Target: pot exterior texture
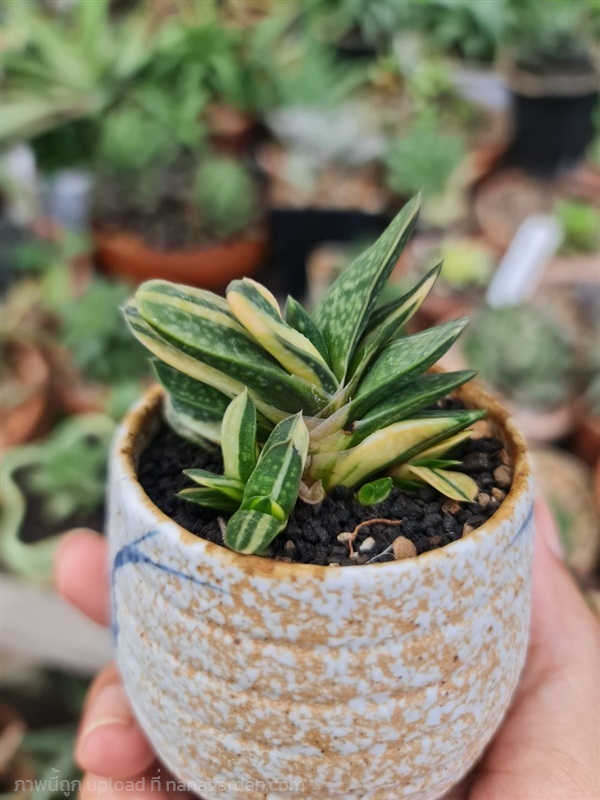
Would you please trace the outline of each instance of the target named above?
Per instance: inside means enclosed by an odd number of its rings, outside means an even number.
[[[234,553],[189,534],[160,512],[147,498],[135,478],[135,460],[156,422],[161,395],[154,390],[122,424],[111,465],[109,512],[114,635],[119,666],[136,715],[164,764],[204,800],[436,800],[467,773],[494,734],[509,704],[525,659],[528,635],[533,534],[531,477],[524,445],[501,410],[496,413],[515,464],[512,490],[496,514],[482,527],[449,546],[400,562],[351,568],[296,565]]]

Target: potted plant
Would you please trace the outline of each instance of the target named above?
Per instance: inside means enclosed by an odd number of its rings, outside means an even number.
[[[587,384],[578,403],[577,412],[577,421],[573,445],[575,452],[588,464],[593,467],[600,458],[600,347],[597,343],[590,349],[589,358]]]
[[[597,103],[600,86],[600,77],[592,50],[587,44],[593,11],[587,4],[558,2],[553,4],[551,12],[544,3],[523,3],[516,32],[516,53],[508,60],[506,71],[513,102],[513,141],[507,156],[509,160],[537,174],[548,176],[576,166],[582,159],[593,136],[593,113]]]
[[[58,540],[57,535],[73,527],[86,526],[102,530],[106,472],[109,443],[115,428],[114,420],[103,414],[86,414],[69,418],[60,423],[42,442],[14,448],[3,458],[0,470],[2,537],[2,564],[13,572],[38,581],[50,582],[52,574],[52,561]]]
[[[475,319],[465,339],[463,348],[465,365],[477,370],[484,381],[505,398],[508,405],[513,408],[522,429],[530,440],[545,442],[561,439],[571,431],[573,424],[572,389],[572,350],[569,342],[540,309],[526,304],[482,309]]]
[[[119,309],[130,293],[130,285],[95,276],[75,303],[72,298],[58,306],[59,328],[49,350],[53,371],[53,395],[56,406],[66,414],[78,414],[94,411],[107,411],[118,420],[139,391],[141,383],[149,377],[149,369],[138,344],[131,339],[123,322]]]
[[[157,374],[167,389],[153,389],[123,423],[115,444],[110,468],[109,529],[112,556],[113,618],[118,661],[133,708],[165,765],[203,797],[282,797],[295,791],[310,797],[437,798],[471,768],[503,717],[523,664],[527,643],[532,537],[532,498],[528,458],[522,438],[500,405],[476,387],[464,388],[453,400],[443,399],[473,373],[424,373],[464,328],[464,319],[411,337],[397,335],[436,279],[435,269],[403,298],[377,311],[374,305],[416,221],[417,203],[410,203],[377,242],[343,273],[311,317],[292,299],[282,317],[272,295],[253,281],[232,282],[225,298],[161,281],[143,285],[125,311],[132,331],[154,355]],[[481,438],[469,439],[466,430],[483,416],[488,411]],[[420,498],[423,517],[408,510]]]
[[[390,143],[383,158],[386,186],[397,198],[404,200],[420,189],[424,194],[424,221],[430,227],[445,227],[465,216],[467,212],[463,179],[459,167],[465,156],[465,143],[460,135],[440,132],[435,115],[425,112],[415,116],[408,131]]]

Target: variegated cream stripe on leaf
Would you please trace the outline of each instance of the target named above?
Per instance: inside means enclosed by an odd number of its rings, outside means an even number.
[[[241,502],[243,496],[244,486],[242,481],[223,475],[218,475],[207,470],[195,468],[184,470],[184,475],[198,485],[203,487],[217,490],[230,497]]]
[[[314,313],[313,318],[322,335],[328,349],[331,367],[338,380],[343,380],[357,343],[362,335],[374,306],[416,223],[420,202],[419,198],[414,198],[399,213],[379,239],[349,267],[343,272],[330,289]]]
[[[190,377],[216,389],[233,398],[244,389],[244,384],[189,355],[167,341],[154,329],[143,320],[134,303],[130,302],[123,309],[124,316],[129,328],[133,334],[150,353],[176,370],[185,373]]]
[[[256,465],[257,457],[257,420],[255,407],[246,390],[230,403],[223,417],[222,430],[222,449],[225,475],[244,483],[248,480]]]
[[[430,271],[413,289],[397,301],[382,320],[364,335],[358,345],[350,367],[350,373],[353,377],[353,384],[362,377],[374,358],[388,342],[411,318],[421,305],[433,287],[441,269],[441,263]]]
[[[231,310],[236,318],[253,338],[273,356],[287,372],[296,375],[330,393],[335,391],[337,384],[335,377],[317,349],[308,338],[287,324],[282,318],[274,298],[262,287],[249,279],[231,281],[227,290],[227,301]]]
[[[286,520],[281,520],[273,516],[252,510],[239,509],[231,518],[227,524],[225,536],[225,543],[228,547],[241,553],[250,554],[260,554],[286,526]]]
[[[381,352],[360,384],[352,403],[351,416],[355,419],[360,418],[377,403],[383,400],[398,389],[410,379],[430,368],[445,353],[467,324],[468,320],[464,318],[428,329],[422,332],[393,341]]]
[[[226,514],[231,514],[239,508],[240,502],[218,490],[207,488],[199,488],[191,487],[181,490],[177,495],[177,497],[204,507],[210,508]]]
[[[288,296],[286,303],[284,314],[285,321],[292,327],[311,341],[313,345],[321,355],[325,363],[329,364],[329,357],[325,342],[319,330],[308,313],[300,303],[292,297]]]
[[[340,453],[319,453],[310,457],[307,466],[307,473],[314,479],[321,479],[327,491],[338,485],[352,487],[378,473],[388,469],[396,464],[406,462],[423,450],[467,427],[483,416],[483,412],[473,411],[431,413],[415,419],[401,421],[372,434],[357,446]]]
[[[419,459],[436,459],[444,457],[459,445],[470,438],[472,431],[470,430],[464,430],[451,437],[448,438],[436,445],[423,450],[419,455]]]
[[[136,294],[137,307],[144,320],[164,338],[182,352],[246,385],[267,402],[291,413],[304,409],[308,413],[314,413],[328,401],[328,395],[315,386],[296,376],[288,375],[272,357],[249,338],[245,330],[232,318],[225,326],[221,320],[228,317],[218,309],[207,309],[205,304],[188,302],[180,290],[175,294],[155,287],[150,291],[142,285]]]
[[[164,407],[165,418],[168,425],[183,438],[193,442],[203,447],[220,444],[221,430],[221,420],[213,421],[207,421],[202,415],[196,416],[198,411],[197,407],[183,403],[176,398],[167,395]]]
[[[390,396],[373,406],[362,419],[355,420],[348,427],[348,447],[354,446],[375,431],[416,413],[426,408],[447,395],[474,377],[475,371],[466,370],[450,373],[440,373],[421,376],[400,388]],[[350,404],[349,417],[353,416],[352,404]]]
[[[216,421],[221,419],[231,400],[227,395],[205,383],[195,380],[184,373],[173,368],[157,358],[152,358],[151,365],[157,379],[169,394],[188,405],[192,405],[205,412],[207,420]]]
[[[476,498],[479,491],[477,483],[469,476],[456,471],[422,467],[407,463],[394,472],[398,478],[411,480],[415,478],[424,483],[428,484],[444,495],[459,502],[473,502]]]

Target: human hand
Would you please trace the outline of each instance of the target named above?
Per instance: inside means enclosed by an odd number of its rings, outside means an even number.
[[[535,550],[533,602],[530,644],[526,666],[512,705],[504,723],[471,776],[448,796],[447,800],[598,800],[600,796],[600,699],[600,625],[587,606],[559,556],[558,536],[548,509],[540,504],[536,510],[537,533]],[[152,800],[170,797],[187,798],[191,795],[152,791],[150,782],[160,768],[148,742],[136,724],[115,666],[110,664],[96,679],[85,703],[75,757],[85,773],[81,800],[119,800],[123,797]],[[89,530],[70,533],[57,554],[56,581],[60,592],[91,618],[105,625],[109,621],[108,576],[106,541]],[[146,789],[115,791],[106,780],[138,781],[144,776]],[[163,769],[162,786],[166,785]]]

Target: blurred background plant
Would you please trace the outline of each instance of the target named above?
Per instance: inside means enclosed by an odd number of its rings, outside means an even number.
[[[13,608],[23,608],[26,580],[48,581],[51,555],[60,526],[85,515],[100,527],[106,438],[83,433],[97,414],[108,432],[148,381],[148,364],[124,329],[118,309],[138,281],[156,276],[221,291],[232,278],[256,274],[281,299],[287,292],[313,306],[357,249],[377,236],[403,199],[421,190],[425,201],[420,226],[395,270],[389,300],[433,262],[444,260],[440,281],[413,321],[414,328],[469,313],[474,319],[461,359],[468,359],[521,416],[534,407],[535,435],[577,458],[586,482],[600,455],[597,327],[591,322],[600,307],[600,0],[172,0],[13,0],[3,5],[0,142],[1,441],[4,461],[22,464],[7,471],[0,497],[0,514],[14,555],[2,577],[16,580]],[[43,617],[56,598],[50,589],[30,601],[44,627],[31,640],[47,641],[66,632],[65,608]],[[557,509],[564,529],[593,531],[588,502]],[[96,629],[61,643],[61,659],[100,652]],[[507,307],[487,308],[486,297],[498,273],[517,295]],[[61,748],[49,757],[43,738],[21,748],[40,774]],[[47,544],[25,545],[23,530],[45,529]],[[592,587],[600,578],[592,567],[579,577]],[[19,627],[8,648],[23,651]],[[49,644],[39,660],[54,660],[56,648]]]

